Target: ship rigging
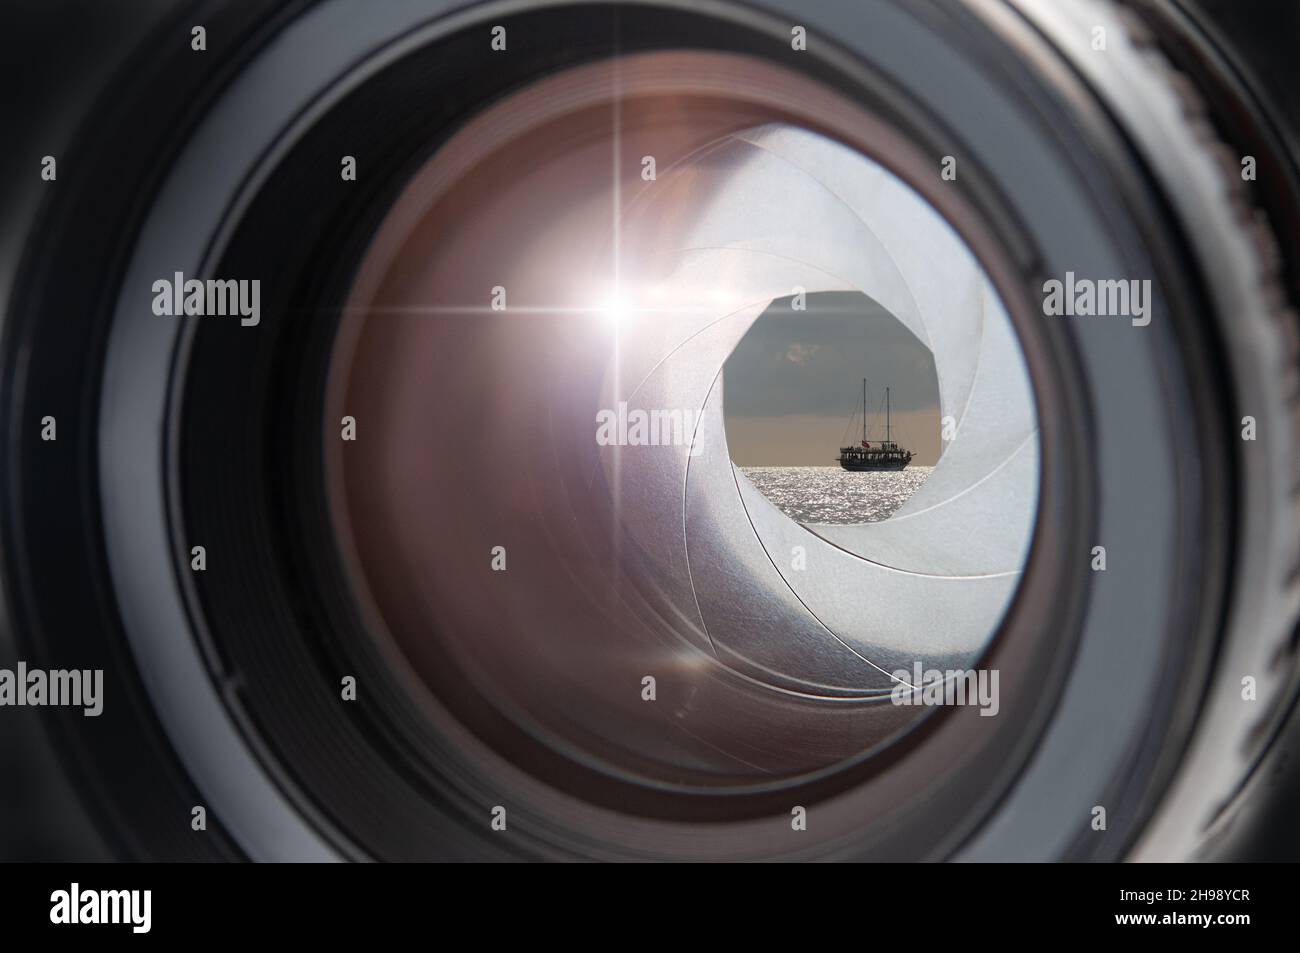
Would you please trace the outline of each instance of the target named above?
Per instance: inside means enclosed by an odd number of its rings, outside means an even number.
[[[865,377],[862,382],[862,437],[859,446],[841,447],[837,460],[843,469],[854,472],[898,471],[908,466],[913,456],[912,452],[893,442],[890,400],[890,388],[886,387],[886,434],[884,442],[870,443],[867,429],[867,382]]]

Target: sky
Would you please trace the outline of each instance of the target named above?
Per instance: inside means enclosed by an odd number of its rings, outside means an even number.
[[[891,389],[893,440],[914,453],[913,465],[933,465],[939,456],[940,438],[938,381],[931,352],[883,307],[859,292],[809,294],[805,311],[792,311],[789,298],[776,302],[760,316],[725,364],[723,381],[727,439],[733,461],[740,466],[835,466],[839,447],[861,440],[862,377],[867,377],[869,440],[884,439],[886,385]]]

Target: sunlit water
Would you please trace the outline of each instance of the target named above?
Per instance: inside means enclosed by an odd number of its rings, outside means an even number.
[[[803,523],[851,524],[884,520],[902,505],[927,479],[933,467],[910,466],[902,471],[868,472],[850,472],[838,467],[747,467],[739,468],[763,494],[789,517]]]

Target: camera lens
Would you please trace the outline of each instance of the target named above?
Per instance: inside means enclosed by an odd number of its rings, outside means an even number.
[[[976,258],[928,202],[882,166],[810,126],[871,142],[872,122],[831,92],[755,59],[666,51],[578,67],[537,83],[481,112],[414,175],[362,259],[337,338],[323,439],[337,478],[336,519],[374,629],[386,631],[435,699],[449,697],[448,682],[466,682],[498,712],[509,712],[522,737],[626,782],[686,792],[776,787],[878,751],[928,709],[890,703],[920,691],[912,670],[973,670],[1012,598],[1033,525],[1038,472],[1031,386],[1013,326]],[[778,511],[730,461],[724,424],[723,363],[775,299],[849,291],[867,294],[934,351],[942,405],[961,434],[919,494],[889,521],[833,526],[801,525]],[[353,419],[356,442],[336,438],[340,420]],[[629,437],[638,415],[663,429]]]
[[[110,703],[68,750],[101,785],[138,855],[276,859],[1101,859],[1200,856],[1284,724],[1295,694],[1295,271],[1279,233],[1296,219],[1294,154],[1196,20],[1165,3],[827,3],[807,11],[782,1],[379,5],[323,0],[300,9],[223,9],[222,68],[147,95],[121,92],[79,140],[87,158],[124,138],[138,144],[51,197],[7,305],[5,397],[13,425],[5,554],[19,645],[30,658],[85,657],[106,669]],[[202,848],[154,832],[147,815],[187,810],[205,803],[222,835]],[[119,782],[121,757],[169,768],[147,795]],[[59,421],[56,444],[37,436],[46,416]]]

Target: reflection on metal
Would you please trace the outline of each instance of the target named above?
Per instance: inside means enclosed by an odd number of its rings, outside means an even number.
[[[661,53],[573,69],[520,92],[465,125],[413,180],[381,227],[358,273],[335,349],[327,427],[332,439],[340,415],[354,415],[363,434],[332,462],[336,523],[370,630],[392,633],[392,647],[439,702],[470,692],[504,717],[490,731],[510,759],[526,744],[653,787],[732,789],[828,770],[888,742],[925,715],[923,708],[891,705],[892,671],[975,665],[1016,586],[1035,509],[1039,452],[1027,375],[1008,320],[982,272],[948,224],[893,175],[853,150],[788,123],[796,117],[879,140],[869,117],[810,81],[756,62],[713,54]],[[865,293],[889,310],[934,353],[943,412],[956,420],[956,435],[926,484],[892,520],[864,526],[799,526],[777,511],[730,463],[723,423],[723,363],[770,303],[801,291]],[[636,433],[635,421],[657,415],[680,425]],[[495,573],[480,554],[508,550],[508,570]],[[641,180],[639,156],[657,156],[657,179]],[[641,699],[644,676],[656,678],[657,700]],[[498,285],[508,304],[493,308]]]
[[[604,400],[641,408],[704,408],[696,455],[657,453],[652,463],[639,448],[605,447],[604,472],[620,502],[619,518],[658,567],[659,593],[676,605],[698,606],[698,627],[720,659],[759,679],[796,690],[870,695],[891,689],[892,672],[920,660],[927,669],[973,667],[1010,600],[1025,556],[1035,510],[1038,469],[1035,417],[1027,372],[1010,324],[978,265],[953,231],[912,191],[872,161],[817,134],[782,126],[764,126],[727,137],[675,166],[623,219],[624,278],[621,293],[639,319],[625,323],[605,378]],[[943,415],[955,418],[956,434],[927,483],[889,521],[853,526],[799,526],[763,498],[728,458],[722,423],[722,365],[760,313],[776,297],[844,289],[865,292],[891,312],[935,353]],[[681,489],[683,520],[662,519]],[[807,552],[799,570],[790,567],[796,546]]]

